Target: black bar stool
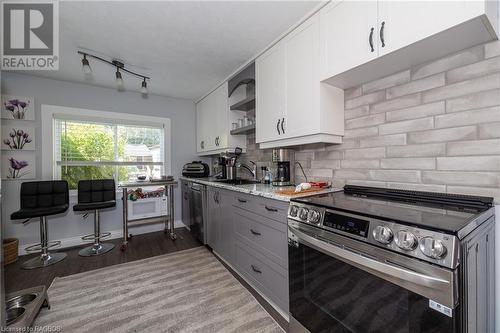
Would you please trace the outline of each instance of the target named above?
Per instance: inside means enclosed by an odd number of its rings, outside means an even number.
[[[48,242],[48,235],[47,216],[54,215],[66,212],[69,206],[69,190],[67,181],[37,181],[33,182],[25,182],[21,184],[20,199],[20,210],[11,214],[11,219],[15,220],[22,219],[40,218],[40,235],[41,243],[26,248],[26,252],[41,251],[41,256],[25,261],[20,267],[24,269],[31,269],[49,266],[65,259],[67,255],[64,253],[49,253],[48,249],[61,244],[59,241]]]
[[[83,240],[93,240],[94,244],[79,251],[79,256],[92,256],[104,254],[114,248],[114,244],[106,243],[100,243],[101,239],[111,236],[109,232],[105,233],[100,233],[100,226],[99,215],[100,209],[110,208],[116,206],[116,191],[114,179],[105,179],[103,180],[83,180],[78,182],[78,204],[73,206],[73,211],[94,211],[94,234],[92,234],[82,237]]]

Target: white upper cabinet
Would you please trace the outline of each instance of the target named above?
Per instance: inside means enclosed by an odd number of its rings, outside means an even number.
[[[196,104],[196,111],[197,131],[196,135],[197,139],[197,151],[198,155],[212,155],[239,147],[246,150],[246,138],[242,136],[235,137],[230,135],[230,121],[228,99],[228,84],[226,82],[219,87]]]
[[[282,131],[284,127],[281,120],[285,117],[286,101],[286,95],[285,48],[283,43],[279,43],[275,46],[256,59],[256,111],[256,136],[257,142],[278,140],[283,136]]]
[[[377,1],[334,1],[325,6],[320,12],[321,66],[325,77],[329,77],[343,72],[347,69],[355,67],[374,59],[378,56],[377,31]]]
[[[256,118],[257,122],[256,133],[256,142],[260,144],[260,148],[270,148],[322,142],[329,143],[340,143],[344,133],[343,102],[343,90],[330,86],[326,87],[319,81],[319,15],[314,15],[290,33],[256,60],[256,75],[257,99]]]
[[[442,1],[351,1],[333,1],[320,10],[320,38],[321,68],[320,79],[338,87],[345,88],[369,81],[454,52],[495,39],[498,35],[498,1],[478,0]]]

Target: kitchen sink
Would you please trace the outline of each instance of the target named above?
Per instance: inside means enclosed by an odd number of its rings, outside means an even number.
[[[218,179],[220,180],[215,180],[215,182],[233,185],[244,185],[259,184],[260,182],[258,181],[246,179]]]

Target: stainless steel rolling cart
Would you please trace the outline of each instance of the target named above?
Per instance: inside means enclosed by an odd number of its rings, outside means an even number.
[[[120,184],[122,190],[123,212],[123,242],[121,246],[121,251],[125,251],[129,241],[132,236],[128,230],[128,226],[136,226],[160,222],[164,222],[164,231],[169,234],[169,235],[172,240],[176,240],[177,237],[174,228],[175,215],[174,202],[174,187],[178,185],[178,181],[149,181],[145,182],[139,182]],[[136,216],[132,218],[130,215],[128,202],[129,198],[128,192],[131,189],[150,187],[164,187],[165,191],[164,197],[166,197],[165,204],[166,208],[164,214],[159,214],[154,216],[140,217]]]

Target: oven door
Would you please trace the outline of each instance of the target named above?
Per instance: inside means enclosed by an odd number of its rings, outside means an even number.
[[[457,272],[426,263],[314,227],[289,220],[289,268],[290,332],[392,332],[459,332],[459,312],[457,289]]]

